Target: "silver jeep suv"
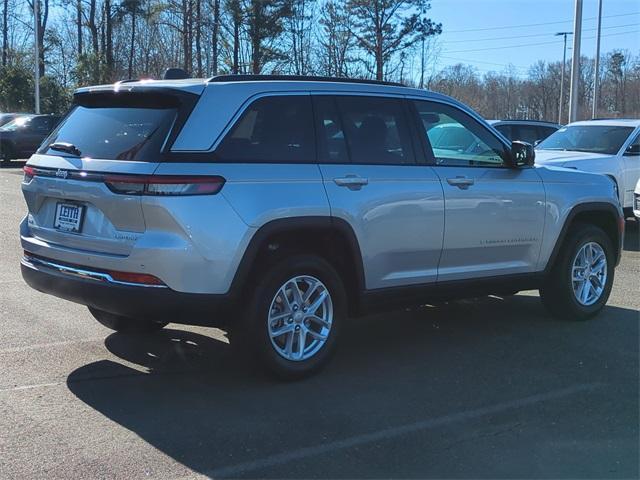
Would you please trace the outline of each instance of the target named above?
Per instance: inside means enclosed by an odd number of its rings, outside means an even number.
[[[533,147],[522,142],[509,143],[471,109],[446,96],[392,84],[311,77],[218,76],[208,80],[140,81],[79,89],[75,94],[73,108],[25,166],[22,186],[29,212],[19,228],[24,252],[21,272],[34,289],[85,305],[99,322],[119,332],[153,332],[170,322],[226,327],[233,343],[281,377],[299,377],[319,369],[335,349],[341,328],[349,316],[438,300],[494,294],[507,295],[525,289],[539,289],[544,303],[556,317],[583,320],[596,314],[606,303],[620,256],[623,227],[622,214],[613,183],[608,177],[565,169],[534,166]]]

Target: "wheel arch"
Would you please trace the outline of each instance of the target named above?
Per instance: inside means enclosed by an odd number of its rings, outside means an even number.
[[[605,202],[591,202],[574,206],[567,216],[545,268],[545,273],[549,273],[552,268],[559,253],[563,245],[567,234],[571,227],[578,223],[591,224],[597,226],[603,230],[610,239],[614,250],[616,264],[619,262],[622,248],[623,224],[624,218],[620,216],[618,210],[613,204]]]
[[[295,253],[304,253],[317,254],[332,264],[342,278],[346,291],[350,313],[357,311],[360,305],[360,299],[365,287],[363,259],[355,233],[350,225],[343,219],[325,216],[301,216],[273,220],[261,226],[253,235],[243,255],[231,285],[232,296],[237,298],[250,282],[251,275],[263,267],[279,260],[286,260],[286,256]]]

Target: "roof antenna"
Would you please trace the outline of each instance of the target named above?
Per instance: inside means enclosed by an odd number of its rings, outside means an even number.
[[[179,68],[169,68],[165,70],[163,77],[164,80],[175,80],[186,79],[190,77],[187,71],[183,69]]]

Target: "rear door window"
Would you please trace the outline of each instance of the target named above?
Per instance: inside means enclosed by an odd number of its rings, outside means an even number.
[[[507,125],[497,125],[499,126],[494,127],[508,139],[511,140],[513,139],[512,134],[511,126]]]
[[[354,96],[335,96],[341,119],[341,125],[346,142],[351,161],[358,164],[385,164],[389,165],[408,164],[414,164],[415,160],[406,113],[401,100],[393,98]]]
[[[70,143],[78,149],[82,157],[116,160],[150,161],[157,162],[165,140],[176,117],[177,107],[173,101],[153,101],[148,102],[102,101],[76,105],[68,116],[54,131],[39,152],[60,155],[68,155],[63,152],[48,147],[56,142]]]
[[[512,139],[522,141],[533,144],[537,140],[539,139],[537,130],[536,126],[527,125],[521,124],[513,125],[512,128],[515,132]]]
[[[216,155],[220,161],[237,163],[250,162],[279,163],[315,163],[315,151],[311,100],[309,95],[265,96],[255,101],[247,108],[216,150]]]
[[[540,126],[538,128],[538,140],[543,140],[552,134],[556,131],[557,131],[557,128]]]

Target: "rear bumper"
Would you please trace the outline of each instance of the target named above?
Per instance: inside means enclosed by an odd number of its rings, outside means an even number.
[[[176,323],[209,326],[225,326],[232,320],[228,313],[232,312],[230,295],[180,293],[165,287],[140,286],[111,281],[105,277],[103,273],[83,269],[79,270],[74,266],[67,266],[28,257],[24,257],[21,262],[22,276],[27,284],[38,291],[70,301],[120,315],[136,318],[149,318]]]

